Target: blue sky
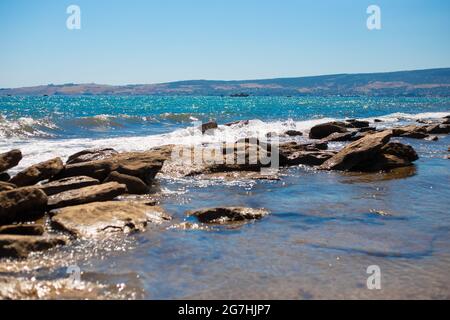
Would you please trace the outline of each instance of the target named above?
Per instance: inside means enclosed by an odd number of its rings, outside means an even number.
[[[235,0],[50,0],[0,0],[0,87],[14,87],[53,83],[89,83],[116,84],[151,83],[192,79],[250,79],[344,73],[392,71],[444,67],[450,67],[450,1],[439,0]],[[366,8],[372,4],[380,5],[382,14],[382,30],[370,31],[366,28]],[[66,27],[66,8],[72,4],[80,5],[82,29],[69,31]]]

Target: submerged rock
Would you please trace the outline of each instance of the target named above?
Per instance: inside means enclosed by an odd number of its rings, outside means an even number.
[[[59,208],[89,203],[93,202],[114,200],[114,198],[127,192],[127,189],[125,185],[114,182],[111,182],[103,184],[85,187],[84,188],[66,191],[58,194],[53,195],[48,198],[48,207],[51,209]]]
[[[12,190],[16,188],[17,188],[17,186],[11,183],[5,182],[0,181],[0,192]]]
[[[31,252],[38,251],[43,251],[55,247],[59,245],[65,245],[67,242],[67,238],[60,236],[40,236],[18,235],[0,235],[0,257],[21,258],[26,258]]]
[[[26,187],[24,188],[19,188],[8,191],[0,192],[0,224],[10,223],[17,221],[22,221],[43,214],[46,207],[48,198],[42,190],[34,187]]]
[[[19,235],[43,235],[44,231],[44,226],[40,224],[17,224],[15,225],[10,225],[0,226],[0,234]]]
[[[2,172],[10,169],[16,166],[20,162],[22,158],[22,154],[20,150],[15,149],[8,152],[0,154],[0,172]]]
[[[248,220],[253,220],[260,219],[269,214],[268,210],[264,209],[257,209],[241,207],[220,207],[218,208],[211,208],[195,210],[188,211],[185,213],[189,216],[193,216],[197,217],[200,222],[210,224],[224,224],[234,222],[240,222]]]
[[[65,208],[52,211],[53,216],[52,221],[53,225],[66,231],[77,237],[88,238],[107,234],[113,232],[121,232],[142,231],[146,227],[148,223],[158,224],[171,219],[169,215],[160,207],[150,206],[140,202],[126,201],[110,201],[108,202],[98,202]]]
[[[49,179],[56,175],[63,170],[64,166],[62,160],[60,158],[56,158],[34,165],[20,172],[9,181],[19,186],[28,186],[33,185],[43,180]]]
[[[123,174],[121,174],[117,172],[112,172],[107,178],[104,182],[117,182],[126,185],[127,189],[130,194],[144,194],[149,192],[149,187],[140,179],[139,178]]]
[[[99,180],[84,176],[80,176],[76,177],[65,178],[40,185],[38,187],[42,190],[49,196],[67,191],[69,190],[78,189],[89,186],[101,184]]]
[[[337,132],[340,133],[344,133],[348,131],[346,127],[346,124],[341,122],[328,122],[330,123],[325,123],[317,125],[311,128],[309,135],[310,140],[311,139],[321,139],[325,138],[330,135]]]
[[[98,160],[102,160],[110,157],[119,153],[115,150],[111,148],[105,148],[103,149],[89,149],[81,151],[70,156],[69,157],[66,163],[67,164],[72,164],[93,161]]]

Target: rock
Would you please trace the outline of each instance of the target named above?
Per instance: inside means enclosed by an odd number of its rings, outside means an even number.
[[[260,219],[269,214],[268,210],[262,209],[258,209],[239,207],[221,207],[219,208],[211,208],[196,210],[187,211],[186,214],[189,216],[193,216],[197,217],[200,222],[210,224],[224,224],[234,222],[240,222],[248,220],[253,220]]]
[[[287,130],[289,131],[285,131],[284,134],[284,135],[292,137],[297,136],[302,136],[303,134],[302,132],[295,130]]]
[[[143,203],[128,201],[110,201],[108,202],[98,202],[55,210],[50,213],[53,214],[52,221],[53,225],[66,231],[77,237],[85,238],[94,237],[107,234],[113,232],[129,232],[138,230],[141,231],[146,227],[148,223],[159,224],[172,218],[161,208],[154,206],[149,206]]]
[[[385,145],[381,148],[381,153],[386,154],[390,154],[398,157],[407,159],[411,162],[413,162],[419,159],[419,158],[416,152],[411,146],[402,144],[403,143],[392,142],[390,142]]]
[[[426,127],[426,132],[430,134],[449,134],[450,132],[450,125],[442,124],[435,124],[437,125],[433,125]]]
[[[323,164],[327,160],[336,154],[332,151],[328,152],[323,150],[323,148],[327,148],[327,143],[315,144],[298,144],[294,142],[289,142],[291,143],[286,143],[279,146],[279,153],[280,165],[283,166],[307,165],[314,166]]]
[[[107,178],[104,182],[117,182],[126,185],[127,189],[130,194],[144,194],[149,192],[149,187],[140,179],[139,178],[123,174],[121,174],[117,172],[112,172]]]
[[[0,181],[0,192],[12,190],[17,188],[17,186],[13,184],[6,182],[4,182]]]
[[[8,182],[9,181],[11,177],[10,176],[7,172],[3,172],[1,173],[0,174],[0,181],[4,182]]]
[[[405,127],[394,128],[393,131],[393,136],[396,137],[405,137],[415,139],[423,139],[428,137],[427,131],[425,127],[413,125],[403,126]]]
[[[309,135],[310,140],[311,139],[322,139],[332,134],[337,132],[340,133],[344,133],[348,131],[345,127],[345,123],[339,122],[328,122],[330,123],[325,123],[317,125],[311,128]]]
[[[115,150],[111,148],[106,148],[102,149],[90,149],[81,151],[70,156],[69,157],[66,163],[67,164],[72,164],[93,161],[98,160],[102,160],[108,158],[109,158],[114,155],[118,154],[119,153]]]
[[[370,124],[369,121],[365,121],[353,119],[352,119],[344,121],[346,122],[346,127],[349,128],[362,128],[369,127]]]
[[[208,131],[213,130],[218,128],[218,125],[216,121],[209,121],[211,122],[204,123],[202,124],[201,129],[201,130],[203,134],[207,132]]]
[[[138,177],[146,183],[151,184],[154,178],[163,166],[164,162],[171,157],[172,150],[173,146],[170,145],[152,149],[144,152],[130,152],[118,154],[106,159],[66,165],[63,171],[53,179],[59,179],[78,176],[88,176],[103,181],[111,172],[116,171],[120,173]]]
[[[19,235],[43,235],[44,231],[44,226],[40,224],[18,224],[16,225],[10,225],[0,226],[0,234]]]
[[[26,186],[33,185],[43,180],[49,179],[56,175],[63,170],[64,166],[62,160],[59,158],[55,158],[50,160],[34,165],[20,172],[9,181],[14,184],[21,187]]]
[[[353,141],[354,137],[356,133],[354,132],[349,132],[343,133],[335,132],[320,141],[328,143],[329,142],[338,142],[349,141]]]
[[[53,195],[48,198],[48,207],[51,209],[59,208],[101,201],[108,201],[114,199],[114,198],[127,192],[127,189],[125,185],[114,182],[111,182],[103,184],[85,187],[84,188],[66,191],[58,194]]]
[[[40,185],[36,186],[42,190],[49,196],[64,192],[70,190],[83,188],[89,186],[101,184],[99,180],[90,177],[82,176],[77,177],[73,177],[65,178]]]
[[[379,119],[374,119],[375,124],[376,123],[380,123],[384,121],[380,119]]]
[[[438,141],[439,139],[439,137],[437,136],[427,136],[429,137],[425,138],[425,140],[430,141]]]
[[[368,126],[370,127],[367,127],[359,128],[357,131],[361,133],[368,132],[372,132],[372,133],[376,132],[376,128],[372,127]]]
[[[0,257],[19,258],[26,258],[31,252],[38,251],[43,251],[61,245],[65,245],[67,242],[67,238],[60,236],[40,236],[18,235],[0,235]]]
[[[235,126],[233,125],[245,126],[249,124],[249,120],[241,120],[239,121],[235,121],[224,124],[224,126]]]
[[[37,216],[44,213],[47,203],[48,198],[42,190],[34,187],[28,187],[24,188],[19,188],[8,191],[0,192],[0,224],[11,223],[11,222],[20,221]]]
[[[351,170],[358,165],[362,165],[376,155],[386,143],[388,143],[393,134],[391,129],[377,133],[368,135],[350,144],[344,148],[335,155],[326,161],[321,167],[321,169],[328,170]]]
[[[8,152],[0,154],[0,172],[2,172],[10,169],[14,167],[20,162],[22,158],[22,154],[20,150],[15,149]]]

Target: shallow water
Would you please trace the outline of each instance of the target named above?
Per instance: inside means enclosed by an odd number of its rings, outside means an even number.
[[[71,246],[32,256],[29,262],[20,264],[9,262],[0,271],[1,275],[35,276],[39,279],[53,279],[65,277],[66,265],[76,264],[82,269],[84,280],[121,287],[121,283],[138,298],[160,299],[211,298],[251,299],[255,298],[290,299],[365,298],[450,298],[450,161],[446,159],[450,139],[447,135],[436,142],[406,139],[395,139],[412,145],[421,157],[414,167],[398,170],[389,174],[351,174],[335,172],[319,172],[306,167],[282,169],[280,181],[208,181],[195,178],[176,180],[161,178],[158,187],[162,192],[161,205],[174,216],[174,224],[187,220],[196,223],[195,219],[185,217],[184,212],[190,209],[222,205],[265,207],[271,211],[271,215],[259,221],[234,228],[221,227],[193,230],[181,230],[165,226],[150,228],[146,232],[100,244],[80,242]],[[241,119],[255,119],[248,128],[221,128],[215,135],[196,142],[211,142],[251,135],[257,130],[280,132],[289,128],[304,130],[326,118],[381,118],[387,121],[379,126],[413,122],[416,118],[437,117],[450,113],[450,99],[406,98],[258,98],[239,99],[203,97],[185,98],[118,97],[40,98],[0,98],[0,112],[10,124],[22,117],[31,117],[34,121],[49,118],[57,128],[38,128],[47,135],[25,137],[20,134],[2,138],[0,152],[18,146],[27,154],[23,166],[57,154],[65,156],[90,146],[111,146],[121,150],[142,150],[156,145],[178,141],[188,134],[191,120],[217,118],[220,123]],[[379,265],[382,276],[382,290],[367,290],[367,269],[369,265]],[[125,125],[117,126],[102,122],[102,131],[95,125],[81,129],[82,117],[94,117],[103,114]],[[118,114],[150,118],[132,123]]]

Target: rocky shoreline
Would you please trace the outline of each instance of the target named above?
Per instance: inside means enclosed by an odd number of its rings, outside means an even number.
[[[201,149],[201,162],[192,161],[198,149],[191,147],[168,145],[141,152],[128,152],[120,153],[112,149],[85,150],[71,155],[65,163],[61,158],[56,158],[30,166],[11,177],[8,171],[18,165],[22,158],[22,150],[12,150],[0,155],[0,259],[24,260],[32,253],[70,244],[77,239],[88,239],[98,241],[109,236],[140,232],[153,225],[159,225],[169,228],[186,228],[186,224],[177,223],[158,202],[145,197],[129,197],[129,195],[148,195],[160,177],[173,178],[199,176],[206,179],[235,179],[242,177],[249,179],[279,179],[276,173],[268,174],[264,170],[272,165],[261,159],[270,158],[276,150],[280,168],[302,165],[325,171],[368,172],[386,172],[394,169],[413,166],[419,157],[411,146],[392,140],[397,137],[435,141],[442,135],[450,133],[450,115],[438,121],[418,120],[417,124],[387,129],[376,129],[367,121],[357,119],[332,122],[316,125],[307,133],[291,130],[284,133],[285,138],[307,135],[312,142],[302,144],[294,141],[280,143],[270,134],[265,142],[249,138],[239,140],[234,143],[223,143],[221,148],[205,146]],[[186,216],[196,217],[201,226],[236,225],[261,219],[270,213],[263,208],[248,208],[234,207],[232,203],[229,207],[203,208],[186,212]],[[218,128],[217,122],[202,124],[201,131],[203,135]],[[346,142],[341,150],[329,150],[328,144],[332,142]],[[18,282],[17,278],[1,279],[5,283]],[[9,298],[8,294],[0,289],[0,298]],[[245,125],[245,121],[226,125]]]

